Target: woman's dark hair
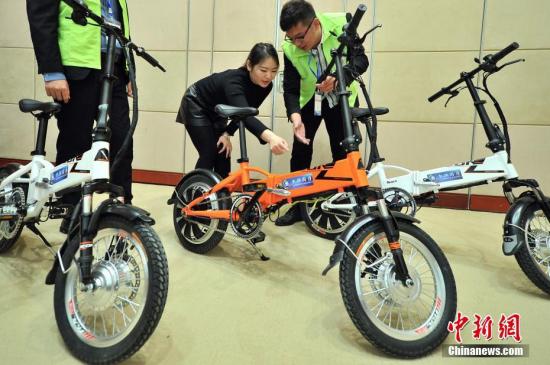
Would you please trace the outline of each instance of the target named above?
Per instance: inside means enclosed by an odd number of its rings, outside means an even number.
[[[246,68],[248,62],[250,62],[250,66],[253,67],[260,63],[268,58],[273,58],[278,67],[279,65],[279,59],[278,54],[275,48],[272,44],[268,43],[258,43],[253,46],[246,59],[245,63],[242,68]]]
[[[298,24],[298,23],[307,24],[313,20],[316,16],[313,6],[308,2],[304,0],[291,0],[284,4],[281,11],[280,20],[280,27],[282,31],[287,32],[291,28]]]

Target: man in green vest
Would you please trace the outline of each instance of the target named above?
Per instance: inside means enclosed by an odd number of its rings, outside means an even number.
[[[27,12],[33,45],[38,66],[38,73],[43,75],[46,94],[62,104],[62,109],[57,115],[59,133],[56,145],[57,149],[56,164],[62,163],[89,150],[92,142],[92,133],[94,121],[97,116],[102,77],[102,66],[104,62],[107,43],[106,35],[100,27],[90,24],[83,26],[76,24],[71,18],[73,10],[61,0],[27,0]],[[115,61],[115,75],[117,79],[114,83],[110,108],[111,148],[110,146],[111,160],[117,154],[129,129],[129,108],[127,96],[131,96],[129,82],[122,50],[117,43]],[[129,37],[128,14],[126,0],[87,0],[86,3],[90,10],[107,18],[111,18],[121,23],[125,36]],[[119,168],[111,176],[112,182],[123,187],[125,191],[126,202],[130,203],[132,198],[131,187],[131,178],[132,148],[129,148],[128,153],[123,157]],[[69,194],[62,199],[67,203],[74,204],[79,200],[79,194]]]
[[[294,140],[290,164],[291,172],[310,167],[313,151],[313,140],[322,120],[324,120],[330,143],[333,161],[345,158],[345,152],[340,143],[344,138],[343,127],[338,97],[334,93],[336,81],[333,73],[319,84],[318,79],[331,61],[331,50],[339,47],[337,36],[342,33],[342,28],[346,23],[345,13],[331,13],[317,14],[309,2],[302,0],[290,0],[283,5],[280,18],[280,27],[286,34],[282,47],[284,52],[284,77],[283,81],[284,99],[287,115],[294,129]],[[348,102],[353,107],[357,102],[357,84],[352,76],[364,73],[368,66],[368,60],[362,48],[344,68],[346,83],[351,94]],[[280,226],[290,225],[301,219],[299,208],[296,204],[284,215],[277,219],[276,224]]]

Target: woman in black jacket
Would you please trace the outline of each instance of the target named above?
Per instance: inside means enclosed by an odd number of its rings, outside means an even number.
[[[271,91],[273,86],[272,82],[278,72],[279,60],[275,48],[270,43],[258,43],[253,47],[248,56],[244,66],[213,74],[196,82],[188,88],[183,97],[176,121],[185,124],[187,132],[199,154],[195,168],[201,168],[212,169],[222,177],[228,176],[230,169],[230,155],[232,148],[229,137],[238,129],[238,124],[233,122],[228,124],[226,120],[215,113],[214,109],[217,104],[224,104],[241,107],[251,107],[258,108]],[[255,117],[248,117],[245,121],[246,128],[258,138],[262,144],[269,143],[272,153],[281,154],[289,150],[287,142],[282,138],[276,135]]]

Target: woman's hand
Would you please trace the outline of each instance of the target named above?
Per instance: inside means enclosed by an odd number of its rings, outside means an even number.
[[[261,139],[269,143],[271,151],[275,154],[278,155],[283,153],[289,151],[289,147],[287,141],[275,134],[271,130],[267,129],[261,135]]]
[[[222,136],[220,136],[217,142],[217,146],[219,150],[219,154],[221,154],[225,151],[226,158],[229,158],[231,154],[232,149],[232,145],[230,141],[229,134],[228,135],[226,131]],[[221,144],[222,148],[220,149],[219,149]]]

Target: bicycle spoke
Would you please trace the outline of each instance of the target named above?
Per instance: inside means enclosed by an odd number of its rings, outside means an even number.
[[[122,296],[117,296],[117,298],[124,301],[130,305],[130,306],[134,312],[135,313],[137,313],[136,306],[138,309],[141,305],[130,300],[126,298],[120,297]]]

